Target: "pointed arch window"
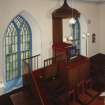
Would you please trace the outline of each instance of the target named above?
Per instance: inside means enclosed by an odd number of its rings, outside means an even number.
[[[80,45],[81,47],[80,43],[81,45],[80,40],[80,23],[78,18],[77,17],[76,22],[77,23],[68,25],[70,26],[71,34],[69,39],[73,46],[72,47],[71,49],[70,47],[70,57],[76,57],[76,56],[80,55]],[[71,58],[71,59],[72,59],[73,58]]]
[[[73,34],[72,35],[73,38],[72,43],[76,48],[76,49],[79,55],[80,53],[80,23],[78,17],[76,20],[76,23],[72,25]]]
[[[6,81],[21,77],[22,71],[22,60],[31,56],[32,54],[32,34],[31,29],[28,22],[25,19],[25,18],[20,15],[19,15],[15,17],[10,23],[7,28],[5,36],[5,56],[6,72]]]

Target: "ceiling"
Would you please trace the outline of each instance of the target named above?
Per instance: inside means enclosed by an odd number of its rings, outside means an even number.
[[[79,1],[90,2],[101,3],[105,3],[105,0],[76,0],[74,1]]]

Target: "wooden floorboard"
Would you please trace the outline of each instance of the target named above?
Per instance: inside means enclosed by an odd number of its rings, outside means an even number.
[[[36,97],[36,98],[28,91],[22,88],[20,89],[18,89],[6,94],[0,96],[0,105],[41,105],[40,100],[39,102],[39,97]]]
[[[30,94],[24,90],[25,91],[22,91],[15,93],[11,95],[10,96],[11,99],[14,105],[41,105],[40,101],[37,99],[40,97],[36,98],[38,97],[35,98],[32,94]]]
[[[7,94],[0,96],[0,105],[13,105],[13,104],[10,98]]]

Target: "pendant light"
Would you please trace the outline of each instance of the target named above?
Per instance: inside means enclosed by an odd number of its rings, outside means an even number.
[[[71,6],[72,12],[72,16],[69,21],[69,24],[75,24],[76,22],[76,20],[73,15],[73,11],[72,4],[72,0],[71,1]]]
[[[73,17],[69,20],[69,24],[75,24],[76,22],[76,21],[74,17]]]

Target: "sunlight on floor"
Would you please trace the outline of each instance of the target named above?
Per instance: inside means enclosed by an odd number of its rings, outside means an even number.
[[[0,95],[11,92],[12,91],[19,88],[23,86],[22,83],[22,78],[21,77],[13,80],[11,80],[5,83],[4,82],[0,82]]]
[[[0,95],[4,94],[6,92],[4,90],[5,86],[3,82],[0,82]]]
[[[22,83],[22,77],[19,77],[19,78],[12,80],[6,82],[5,85],[5,92],[7,93],[12,91],[23,86]]]

